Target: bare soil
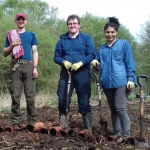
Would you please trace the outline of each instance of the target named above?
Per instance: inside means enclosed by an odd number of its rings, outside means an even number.
[[[77,136],[72,137],[49,134],[47,133],[43,134],[39,132],[35,133],[31,132],[25,128],[22,130],[10,132],[0,132],[0,150],[120,150],[135,149],[134,145],[121,143],[121,145],[115,143],[111,141],[97,143],[89,141],[84,141]],[[128,111],[131,121],[131,136],[140,136],[140,102],[139,98],[134,100],[129,100],[127,104]],[[55,126],[59,126],[58,109],[53,107],[47,107],[43,106],[43,107],[37,109],[38,111],[38,121],[46,124],[51,123]],[[70,127],[73,129],[79,129],[80,131],[84,129],[83,127],[82,116],[78,112],[77,103],[71,104],[71,109],[72,117]],[[144,105],[145,106],[144,113],[144,137],[147,137],[150,142],[150,101],[146,101]],[[107,121],[108,125],[107,130],[109,135],[111,135],[112,127],[110,116],[110,110],[106,101],[107,100],[102,100],[102,112],[103,120]],[[98,107],[98,105],[92,105],[93,125],[93,136],[95,137],[99,134],[98,130],[100,118]],[[0,123],[1,129],[11,125],[11,114],[7,112],[0,112]],[[26,126],[26,109],[22,109],[22,124]],[[95,101],[94,99],[90,101]]]

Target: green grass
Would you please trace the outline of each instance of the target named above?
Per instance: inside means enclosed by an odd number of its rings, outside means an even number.
[[[57,107],[58,105],[58,100],[50,100],[52,101],[47,101],[45,102],[45,106],[53,107]]]
[[[10,112],[11,111],[9,107],[4,107],[0,109],[0,114],[3,114],[5,112]]]
[[[128,96],[128,99],[135,99],[137,97],[135,95],[131,94]]]

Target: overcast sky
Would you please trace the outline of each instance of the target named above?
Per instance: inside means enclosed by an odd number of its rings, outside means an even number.
[[[53,6],[58,7],[59,12],[58,17],[62,19],[67,19],[68,15],[72,14],[76,14],[80,16],[84,15],[86,12],[90,13],[95,16],[106,17],[114,16],[118,18],[121,24],[122,24],[128,29],[129,29],[132,34],[136,37],[140,33],[142,25],[148,20],[150,20],[150,0],[73,0],[75,1],[69,0],[42,0],[49,4],[49,6]]]

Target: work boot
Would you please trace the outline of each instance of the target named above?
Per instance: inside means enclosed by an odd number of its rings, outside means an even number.
[[[92,116],[91,112],[87,113],[82,115],[84,126],[85,128],[89,130],[91,135],[92,135]]]

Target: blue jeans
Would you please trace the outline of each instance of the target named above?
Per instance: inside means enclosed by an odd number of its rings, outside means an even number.
[[[129,93],[128,88],[127,90],[126,86],[123,86],[123,87],[111,89],[104,89],[104,92],[107,98],[109,105],[109,106],[111,110],[111,116],[113,128],[113,133],[114,135],[118,135],[122,129],[122,136],[126,137],[129,136],[130,136],[130,120],[126,110],[126,105]]]
[[[70,97],[69,104],[71,101],[71,97],[74,89],[75,89],[77,94],[78,102],[79,113],[84,114],[91,112],[90,99],[91,94],[90,77],[90,73],[89,69],[80,69],[76,71],[73,71],[72,73],[72,77],[70,93]],[[66,114],[66,108],[67,92],[68,74],[66,69],[62,69],[60,75],[59,83],[57,92],[59,103],[58,109],[61,114]]]

